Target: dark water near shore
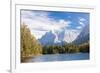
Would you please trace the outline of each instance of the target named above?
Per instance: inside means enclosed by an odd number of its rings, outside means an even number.
[[[33,62],[45,62],[58,61],[67,61],[80,60],[89,60],[89,53],[78,53],[76,54],[54,54],[44,55],[38,56],[27,58],[25,58],[23,62],[27,63],[30,62],[28,63]]]

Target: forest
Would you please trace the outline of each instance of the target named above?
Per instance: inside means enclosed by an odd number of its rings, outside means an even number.
[[[42,54],[63,54],[67,53],[65,54],[76,53],[80,53],[78,52],[83,53],[89,53],[89,43],[86,43],[79,45],[74,44],[70,43],[71,44],[58,45],[47,45],[43,47]]]

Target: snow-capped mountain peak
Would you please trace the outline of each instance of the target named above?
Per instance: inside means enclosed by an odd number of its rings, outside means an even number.
[[[79,34],[79,32],[71,30],[70,31],[68,30],[65,31],[64,39],[62,39],[68,43],[71,43],[72,42],[76,39]]]
[[[58,31],[52,31],[46,32],[46,34],[42,36],[42,38],[38,40],[44,45],[47,44],[53,44],[60,43],[64,42],[69,43],[73,42],[79,34],[77,31],[71,30],[62,30]]]

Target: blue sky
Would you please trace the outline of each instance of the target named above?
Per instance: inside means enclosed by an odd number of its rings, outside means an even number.
[[[89,25],[89,13],[81,12],[68,12],[52,11],[42,11],[26,10],[21,10],[21,24],[24,23],[30,28],[31,32],[34,36],[36,36],[37,39],[41,38],[46,32],[51,31],[60,31],[64,30],[73,31],[73,30],[78,33],[85,27],[83,26]]]
[[[80,19],[83,19],[83,21],[80,21],[85,24],[83,25],[88,24],[89,24],[89,13],[86,13],[82,12],[84,13],[80,12],[50,12],[49,18],[50,17],[56,20],[64,19],[66,22],[68,20],[72,22],[70,25],[70,28],[75,29],[75,27],[80,26],[80,22],[79,24]]]

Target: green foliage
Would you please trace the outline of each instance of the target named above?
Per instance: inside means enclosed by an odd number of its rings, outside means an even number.
[[[79,47],[77,45],[71,44],[67,44],[63,45],[54,45],[44,46],[43,49],[43,54],[58,54],[71,53],[78,53],[79,51]]]
[[[21,34],[20,32],[21,36],[21,57],[26,57],[38,55],[42,54],[42,48],[40,44],[39,43],[31,33],[28,27],[23,23],[21,26],[20,30]]]
[[[58,45],[47,45],[43,47],[42,53],[45,54],[63,54],[68,53],[66,54],[73,53],[80,53],[78,52],[85,53],[89,53],[89,43],[86,43],[79,45],[74,44],[70,43],[71,44]]]
[[[66,44],[62,46],[65,48],[65,52],[68,53],[78,53],[79,51],[79,47],[77,45],[73,44]]]

